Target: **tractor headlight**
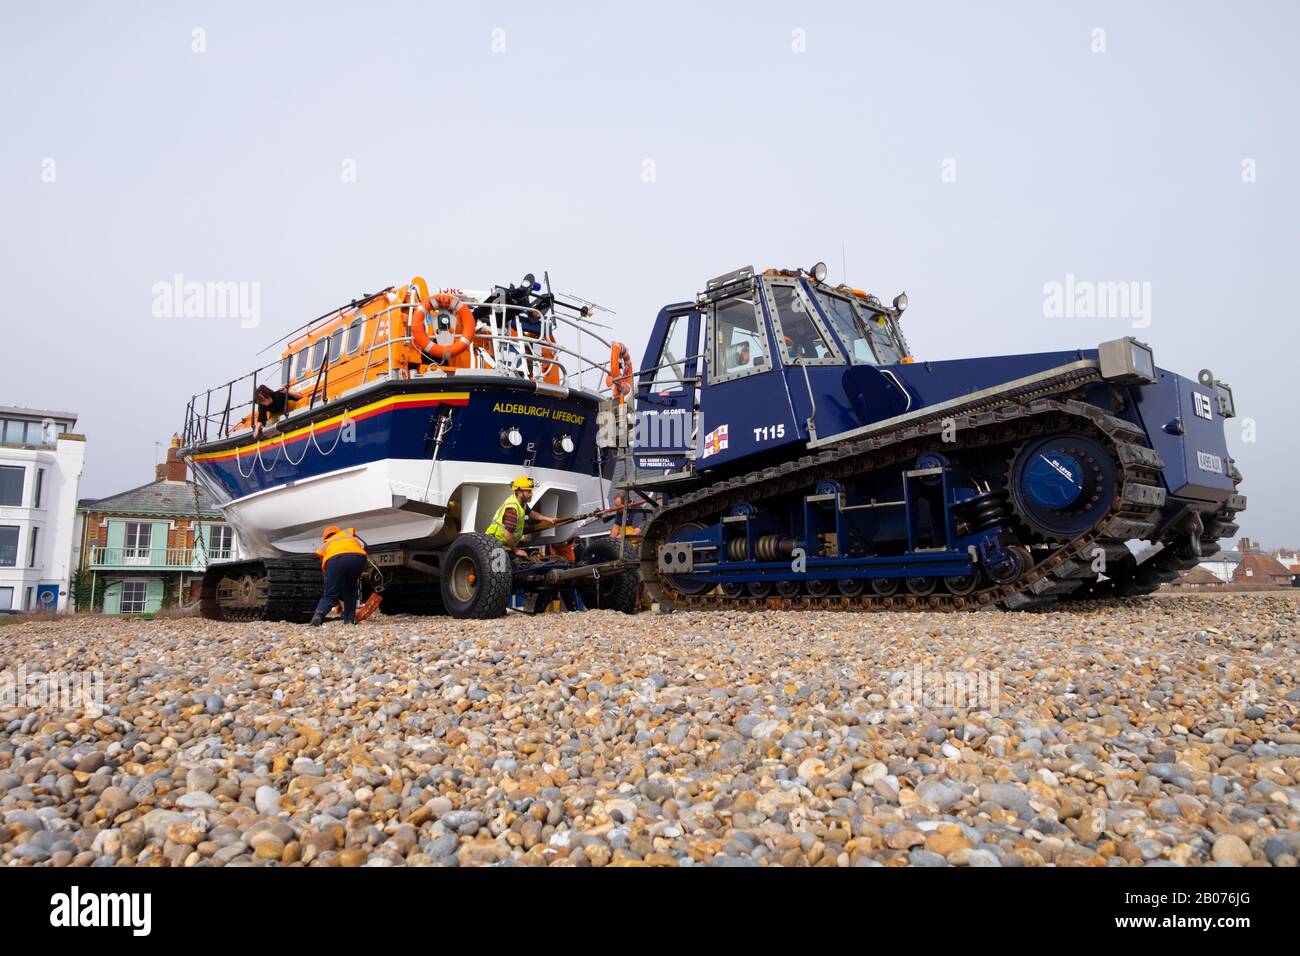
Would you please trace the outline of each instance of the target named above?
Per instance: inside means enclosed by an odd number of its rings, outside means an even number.
[[[1153,352],[1149,346],[1130,337],[1125,337],[1100,344],[1098,349],[1102,377],[1107,380],[1127,384],[1152,384],[1157,380]]]
[[[810,272],[811,275],[817,283],[821,283],[825,282],[828,272],[827,267],[824,261],[818,261],[812,268]]]
[[[573,453],[575,446],[573,439],[568,434],[555,439],[553,443],[553,448],[554,452],[557,457],[565,456]]]
[[[1231,387],[1222,382],[1215,382],[1214,387],[1219,412],[1222,418],[1230,418],[1235,417],[1235,403]]]
[[[893,303],[894,308],[900,315],[908,308],[908,298],[906,293],[903,292],[894,298]]]
[[[502,430],[500,434],[500,442],[503,447],[508,449],[521,447],[523,440],[523,435],[517,427],[511,426]]]

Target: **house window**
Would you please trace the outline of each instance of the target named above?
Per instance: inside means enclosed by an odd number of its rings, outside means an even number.
[[[33,602],[33,596],[34,590],[32,587],[28,587],[25,592],[24,608],[31,611],[34,607]]]
[[[130,613],[144,613],[146,607],[147,581],[126,581],[122,583],[120,605],[120,612],[125,614]]]
[[[227,559],[233,556],[233,529],[227,525],[215,525],[210,528],[210,539],[208,543],[208,554],[213,559]]]
[[[41,508],[42,498],[44,469],[38,469],[37,472],[34,493],[34,499],[33,508]]]
[[[15,526],[0,526],[0,567],[17,567],[19,527]]]
[[[124,544],[124,560],[131,563],[145,563],[150,559],[151,546],[152,524],[143,522],[128,522],[125,529]]]
[[[9,610],[13,609],[12,605],[15,588],[10,587],[0,587],[0,611]]]
[[[40,531],[40,527],[32,527],[31,531],[29,553],[29,562],[28,567],[33,568],[37,567],[38,546]]]
[[[25,444],[26,425],[25,421],[11,419],[3,422],[4,426],[3,441],[12,444]]]
[[[22,506],[24,480],[26,471],[25,467],[9,466],[0,466],[0,506],[11,506],[18,507]]]

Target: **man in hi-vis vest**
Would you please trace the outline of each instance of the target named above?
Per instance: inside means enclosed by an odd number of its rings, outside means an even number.
[[[556,519],[541,515],[531,515],[528,506],[534,492],[534,481],[523,475],[511,484],[512,493],[497,511],[486,533],[497,538],[507,550],[518,556],[525,556],[520,545],[525,534],[525,523],[531,521],[543,527],[553,527],[558,523]]]
[[[323,533],[323,546],[314,552],[321,559],[324,578],[324,594],[315,611],[310,623],[314,626],[322,625],[325,616],[336,603],[343,601],[343,622],[354,625],[358,595],[358,582],[366,567],[367,557],[364,541],[357,536],[354,528],[342,530],[336,526],[328,526]]]

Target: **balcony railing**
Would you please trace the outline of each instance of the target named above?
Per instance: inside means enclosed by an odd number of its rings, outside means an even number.
[[[206,567],[208,561],[226,560],[234,556],[230,549],[215,549],[205,552],[201,549],[187,548],[143,548],[92,546],[89,566],[93,570],[120,569],[145,569],[198,570]]]

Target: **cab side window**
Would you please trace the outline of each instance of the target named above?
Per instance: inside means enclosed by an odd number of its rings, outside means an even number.
[[[690,358],[688,338],[690,314],[683,314],[672,319],[651,385],[651,392],[662,394],[682,388],[685,371],[685,361]]]
[[[838,296],[819,293],[819,298],[824,314],[845,347],[849,350],[851,359],[854,364],[876,364],[877,360],[872,348],[865,322],[858,317],[851,302]]]
[[[766,332],[755,308],[753,296],[728,298],[714,305],[709,321],[712,352],[710,362],[711,380],[716,381],[766,371],[772,367],[768,357]]]
[[[782,348],[787,361],[838,363],[840,359],[837,351],[833,349],[812,310],[797,287],[786,283],[774,283],[768,286],[771,294],[769,300],[777,320],[778,347]]]

